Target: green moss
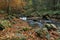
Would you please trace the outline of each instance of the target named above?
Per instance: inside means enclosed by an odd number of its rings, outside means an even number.
[[[25,27],[22,29],[25,31],[29,30],[29,28]]]
[[[10,27],[12,27],[12,24],[7,20],[0,20],[0,22],[5,28]]]

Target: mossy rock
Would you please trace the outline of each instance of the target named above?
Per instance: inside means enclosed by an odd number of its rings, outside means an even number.
[[[24,38],[13,38],[10,40],[27,40]]]
[[[46,24],[45,27],[49,30],[53,29],[51,30],[57,30],[57,27],[53,24]]]
[[[25,31],[30,30],[30,28],[24,27],[23,30]]]
[[[51,28],[53,27],[49,24],[46,24],[45,27],[49,30],[53,29]]]
[[[0,20],[0,22],[5,28],[12,27],[12,24],[7,20]]]
[[[36,32],[38,37],[44,37],[44,35],[41,29],[39,28],[40,29],[36,29],[35,32]]]

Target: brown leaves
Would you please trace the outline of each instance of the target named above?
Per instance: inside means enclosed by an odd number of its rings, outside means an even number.
[[[25,2],[21,0],[11,0],[9,4],[10,4],[10,6],[14,8],[19,9],[25,6]]]
[[[59,36],[58,32],[51,30],[50,32],[50,36],[56,39],[57,38],[59,38]]]
[[[7,7],[8,5],[7,2],[8,4],[7,0],[0,0],[0,9],[8,8]]]
[[[10,6],[15,10],[18,10],[20,12],[24,12],[24,9],[23,9],[26,4],[26,2],[21,0],[14,0],[10,2]]]
[[[20,12],[24,11],[23,12],[25,11],[23,9],[26,4],[27,3],[23,0],[0,0],[0,9],[7,9],[5,10],[9,9],[9,6],[13,12],[13,10],[19,10]]]

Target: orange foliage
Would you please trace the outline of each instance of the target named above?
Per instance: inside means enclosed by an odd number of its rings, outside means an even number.
[[[17,9],[22,10],[23,8],[26,4],[27,3],[23,0],[0,0],[0,9],[3,8],[7,8],[8,6],[14,8],[12,9],[16,9],[17,11]]]
[[[0,9],[2,9],[7,8],[8,4],[7,5],[7,0],[0,0]]]
[[[10,7],[14,8],[15,9],[21,9],[25,6],[26,2],[23,0],[13,0],[11,1],[10,2]]]

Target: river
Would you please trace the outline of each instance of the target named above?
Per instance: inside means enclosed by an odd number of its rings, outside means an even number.
[[[39,19],[35,20],[30,18],[30,19],[26,17],[20,17],[21,20],[22,18],[22,20],[27,22],[29,25],[33,27],[37,25],[41,28],[42,28],[45,23],[49,23],[54,24],[59,27],[60,27],[60,22],[56,22],[55,20],[40,20],[42,19],[38,20]]]

